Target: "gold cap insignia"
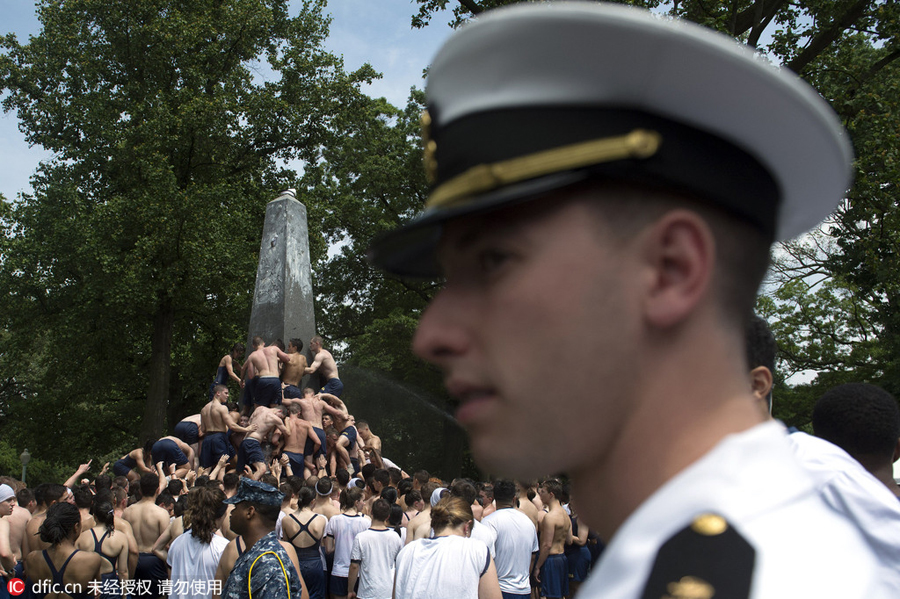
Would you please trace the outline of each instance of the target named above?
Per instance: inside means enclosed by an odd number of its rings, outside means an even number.
[[[661,599],[709,599],[714,596],[715,592],[714,587],[702,579],[689,576],[681,577],[680,581],[669,583],[667,587],[668,594],[663,596]]]
[[[423,159],[426,178],[429,184],[434,184],[437,178],[437,160],[436,156],[437,144],[431,137],[431,128],[432,120],[428,111],[424,110],[420,120],[424,154]]]
[[[724,518],[715,514],[702,514],[694,519],[691,525],[693,531],[706,536],[714,536],[724,533],[728,528],[728,524]]]

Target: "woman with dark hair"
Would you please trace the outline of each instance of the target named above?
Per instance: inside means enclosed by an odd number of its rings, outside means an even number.
[[[76,548],[85,551],[91,551],[98,554],[104,558],[101,565],[101,599],[109,599],[121,597],[122,582],[128,579],[128,537],[123,531],[116,534],[114,509],[110,497],[110,493],[99,493],[95,498],[91,508],[91,514],[96,525],[79,536],[76,542]]]
[[[47,515],[39,530],[41,541],[51,544],[49,548],[41,551],[31,551],[25,561],[25,573],[28,579],[26,585],[41,583],[52,590],[43,596],[47,599],[93,599],[95,593],[89,589],[93,580],[99,584],[103,559],[100,555],[89,551],[80,551],[75,547],[75,542],[81,532],[81,517],[77,506],[64,502],[54,504],[47,510]]]
[[[226,498],[224,492],[216,487],[202,486],[194,488],[189,494],[187,509],[184,516],[185,523],[190,525],[182,534],[173,540],[168,551],[167,562],[171,568],[171,579],[174,586],[170,598],[182,599],[212,596],[213,589],[207,586],[206,593],[199,593],[191,581],[213,581],[221,555],[228,544],[227,539],[215,533],[221,526],[228,507],[224,502]]]
[[[363,499],[362,489],[352,486],[341,492],[340,499],[342,513],[330,519],[326,525],[324,541],[326,552],[334,552],[334,563],[331,571],[330,586],[331,595],[335,599],[347,597],[349,593],[348,580],[351,552],[356,535],[371,526],[371,520],[366,516],[362,515]]]
[[[470,504],[458,497],[445,497],[432,508],[431,519],[434,537],[429,539],[420,539],[407,544],[397,556],[394,595],[394,599],[416,599],[422,597],[433,599],[502,599],[496,568],[486,545],[480,540],[468,538],[474,519]]]
[[[325,599],[325,575],[320,550],[320,544],[324,536],[327,518],[312,511],[311,506],[316,494],[311,488],[304,486],[299,489],[297,510],[293,513],[287,515],[282,521],[283,537],[295,547],[299,560],[301,576],[305,582],[311,599]]]
[[[400,505],[396,504],[392,504],[390,507],[390,514],[386,523],[399,536],[404,546],[407,539],[407,529],[403,524],[404,513]]]

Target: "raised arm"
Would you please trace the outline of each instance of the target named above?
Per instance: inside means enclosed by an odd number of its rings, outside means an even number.
[[[349,417],[349,413],[344,403],[337,396],[327,393],[319,393],[318,396],[323,402],[323,407],[330,415],[340,417],[338,418],[346,419]]]
[[[280,361],[285,364],[289,363],[291,359],[289,354],[288,354],[284,352],[280,349],[276,347],[277,356]]]
[[[224,418],[226,425],[230,430],[241,433],[250,433],[256,431],[258,427],[256,424],[252,424],[247,427],[243,427],[239,425],[231,414],[223,405],[222,408],[225,413]]]
[[[80,464],[73,475],[68,479],[64,482],[64,486],[70,488],[74,487],[77,483],[81,475],[85,472],[87,472],[90,467],[92,460],[90,460],[84,464]]]

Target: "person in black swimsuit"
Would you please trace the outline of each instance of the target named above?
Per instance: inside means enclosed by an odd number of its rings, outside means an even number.
[[[92,551],[103,557],[104,561],[101,566],[101,578],[100,599],[117,599],[121,597],[122,581],[128,580],[128,541],[124,531],[116,535],[114,511],[110,494],[101,492],[95,497],[91,510],[91,514],[98,525],[81,534],[76,541],[76,546],[79,550]],[[102,551],[105,543],[107,552]]]
[[[325,516],[314,513],[310,507],[315,497],[315,493],[311,488],[304,486],[298,491],[298,504],[296,513],[288,514],[282,521],[282,529],[284,537],[295,547],[298,556],[300,567],[300,573],[307,587],[310,599],[325,599],[325,574],[323,568],[319,549],[327,520]]]
[[[97,554],[76,549],[75,542],[81,531],[81,517],[78,508],[68,503],[54,503],[47,512],[47,516],[39,531],[41,540],[52,545],[47,550],[31,552],[27,557],[25,563],[26,587],[31,588],[36,584],[43,594],[39,595],[51,599],[94,599],[93,589],[99,586],[102,557]]]

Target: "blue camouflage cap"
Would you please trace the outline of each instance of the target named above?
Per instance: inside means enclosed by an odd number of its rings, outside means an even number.
[[[246,478],[241,478],[237,493],[223,502],[227,504],[237,504],[243,502],[255,503],[264,505],[279,506],[283,503],[284,494],[274,487],[268,484]]]

